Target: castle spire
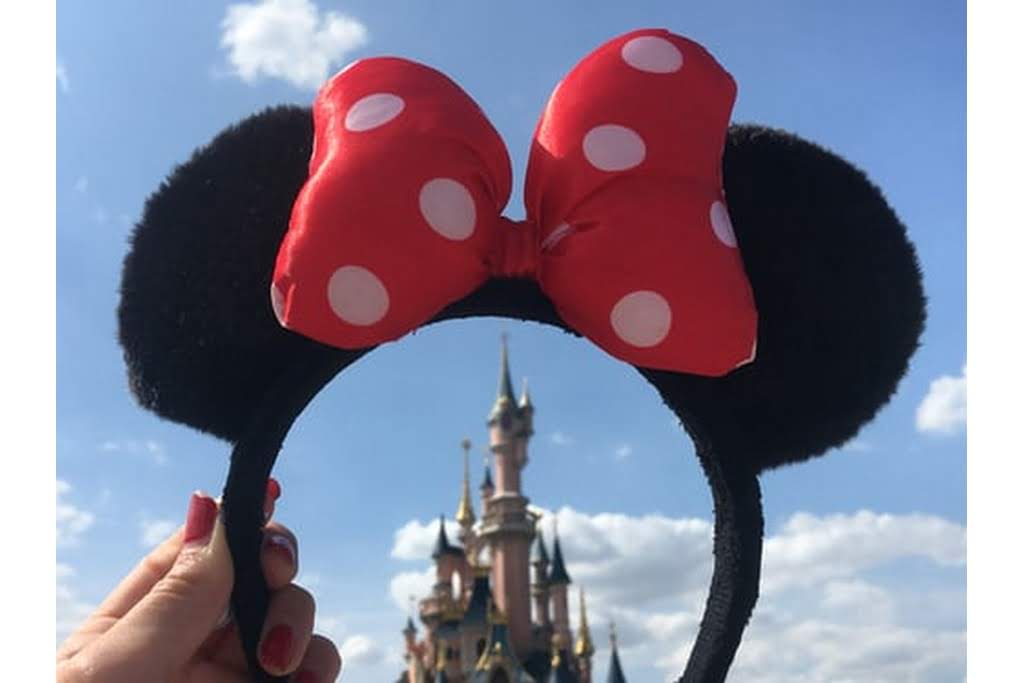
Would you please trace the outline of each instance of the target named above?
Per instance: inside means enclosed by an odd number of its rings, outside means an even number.
[[[626,683],[626,681],[619,658],[617,647],[617,639],[614,622],[612,622],[610,626],[611,659],[608,672],[607,683]]]
[[[496,421],[504,412],[516,412],[516,401],[509,369],[507,335],[503,333],[501,339],[501,347],[498,388],[495,403],[489,416],[489,421]]]
[[[574,651],[577,657],[588,658],[594,654],[595,648],[591,639],[587,617],[584,591],[582,587],[580,589],[580,622],[576,641]]]
[[[531,560],[533,564],[544,564],[545,570],[550,561],[547,549],[544,540],[542,531],[538,526],[536,536],[536,541],[533,547]]]
[[[463,439],[461,443],[463,450],[463,477],[461,497],[455,516],[456,521],[461,527],[466,528],[471,527],[475,521],[475,516],[472,505],[470,493],[469,474],[469,451],[471,447],[471,443],[469,439]]]
[[[524,378],[522,391],[518,405],[520,409],[530,410],[534,409],[529,391],[527,378]]]
[[[567,584],[572,583],[565,566],[562,554],[557,528],[557,518],[555,518],[553,552],[553,556],[551,568],[549,576],[549,583],[552,585]]]
[[[458,556],[463,555],[462,549],[452,545],[448,539],[445,527],[445,518],[441,514],[440,521],[440,525],[438,534],[433,551],[432,556],[435,560],[444,555],[453,555]]]

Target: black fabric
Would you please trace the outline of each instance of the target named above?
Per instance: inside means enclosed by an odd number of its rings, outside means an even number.
[[[752,126],[731,127],[722,163],[729,210],[760,315],[757,360],[720,379],[641,369],[693,438],[715,498],[715,571],[705,614],[683,681],[723,681],[757,597],[763,527],[757,472],[818,455],[854,436],[893,394],[923,331],[925,304],[916,257],[903,227],[879,191],[862,173],[836,155],[789,134]],[[266,589],[258,559],[263,491],[281,441],[297,415],[323,385],[366,352],[333,350],[279,328],[269,304],[270,275],[295,197],[306,176],[312,133],[309,110],[286,106],[266,111],[228,129],[176,171],[148,201],[125,262],[118,321],[131,387],[141,404],[163,416],[235,442],[223,506],[237,575],[233,603],[250,663],[255,668],[255,648],[266,607]],[[570,332],[534,281],[495,279],[443,311],[431,322],[478,316],[498,316],[542,322]]]
[[[269,294],[276,253],[287,227],[293,201],[305,179],[312,146],[312,120],[308,108],[277,107],[251,117],[223,131],[210,144],[196,151],[188,162],[178,167],[147,201],[124,263],[118,314],[120,336],[132,391],[143,406],[165,417],[234,442],[241,438],[258,400],[295,361],[314,352],[321,345],[280,328],[273,317]]]

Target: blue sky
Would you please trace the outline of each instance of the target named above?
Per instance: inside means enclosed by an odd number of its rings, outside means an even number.
[[[307,10],[322,26],[342,15],[365,30],[363,44],[319,55],[302,40],[281,63],[272,59],[286,31],[228,49],[222,45],[226,15],[257,23],[273,3],[253,2],[240,14],[219,2],[139,3],[57,3],[57,435],[58,503],[59,623],[98,602],[145,550],[144,538],[181,518],[191,489],[219,490],[226,471],[228,446],[139,410],[127,390],[114,319],[121,259],[144,200],[170,169],[225,126],[270,104],[309,103],[316,92],[297,68],[330,62],[330,73],[358,57],[393,53],[430,64],[454,78],[481,104],[509,146],[517,182],[507,215],[518,217],[528,139],[551,88],[586,53],[612,36],[640,27],[665,27],[705,44],[740,84],[733,121],[771,124],[824,144],[859,165],[881,186],[917,244],[931,306],[923,344],[895,399],[852,445],[813,462],[769,473],[763,479],[768,537],[765,596],[736,664],[748,680],[963,680],[966,438],[960,412],[965,389],[965,21],[963,4],[862,2],[850,7],[813,2],[623,3],[392,3],[290,0],[277,26]],[[622,624],[623,663],[634,680],[660,680],[675,672],[703,603],[707,565],[694,551],[705,543],[712,504],[691,447],[655,394],[634,372],[594,347],[537,325],[487,319],[433,326],[373,353],[325,391],[298,422],[274,471],[285,487],[279,516],[300,535],[304,579],[318,597],[324,627],[348,646],[351,681],[397,675],[403,592],[428,566],[420,557],[431,517],[454,511],[460,474],[458,442],[464,435],[483,445],[485,417],[494,395],[499,333],[509,332],[514,377],[527,376],[539,412],[524,488],[538,506],[561,511],[570,570],[595,586],[592,619],[601,646],[611,617]],[[646,560],[672,600],[624,592],[626,562],[607,567],[580,538],[605,533],[609,552],[630,552],[615,535],[620,527],[651,543]],[[840,657],[827,646],[838,634],[852,646]],[[672,548],[695,556],[682,570]],[[800,653],[792,659],[765,656],[780,648]]]

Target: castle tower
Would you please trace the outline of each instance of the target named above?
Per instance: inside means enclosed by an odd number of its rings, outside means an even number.
[[[489,464],[485,456],[484,465],[484,478],[480,486],[482,515],[486,518],[489,502],[494,493],[495,489]]]
[[[612,623],[610,630],[611,656],[608,675],[607,679],[607,683],[626,683],[626,681],[622,668],[617,649],[617,640],[614,623]]]
[[[568,587],[571,581],[564,563],[557,528],[557,518],[554,531],[553,558],[548,579],[549,591],[555,633],[560,635],[566,643],[572,643],[572,634],[570,629],[568,609]]]
[[[531,594],[533,598],[533,618],[535,623],[545,631],[543,638],[545,642],[549,639],[551,623],[549,604],[548,579],[548,570],[550,562],[542,532],[538,527],[536,534],[536,540],[533,547],[531,562],[533,569],[533,580],[531,586]]]
[[[529,555],[534,533],[534,519],[527,509],[528,500],[521,492],[521,474],[528,461],[527,444],[531,434],[533,409],[527,398],[527,409],[521,409],[514,396],[508,362],[507,340],[503,337],[502,343],[497,397],[487,422],[490,432],[490,448],[494,458],[495,488],[486,505],[486,512],[479,535],[489,543],[492,572],[492,590],[498,607],[505,616],[510,644],[518,658],[526,658],[531,645]]]
[[[579,676],[579,683],[591,683],[592,677],[592,659],[595,649],[591,637],[587,618],[585,596],[581,586],[579,595],[580,601],[580,617],[577,637],[574,648]]]

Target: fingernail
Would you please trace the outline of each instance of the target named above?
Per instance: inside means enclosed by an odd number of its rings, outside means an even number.
[[[290,662],[293,637],[292,629],[284,624],[279,624],[270,629],[265,635],[260,646],[259,654],[261,665],[269,671],[281,672],[285,670]]]
[[[302,670],[295,676],[295,683],[316,683],[320,680],[313,671],[307,670]]]
[[[278,481],[271,476],[268,480],[264,503],[264,515],[265,521],[269,519],[272,513],[274,503],[281,495],[281,487]]]
[[[192,494],[187,513],[183,539],[185,544],[204,544],[210,536],[215,524],[218,513],[217,503],[209,496],[197,491]]]
[[[265,546],[268,551],[278,554],[285,558],[291,564],[295,564],[297,552],[290,537],[284,534],[271,532],[266,534],[265,539]]]

